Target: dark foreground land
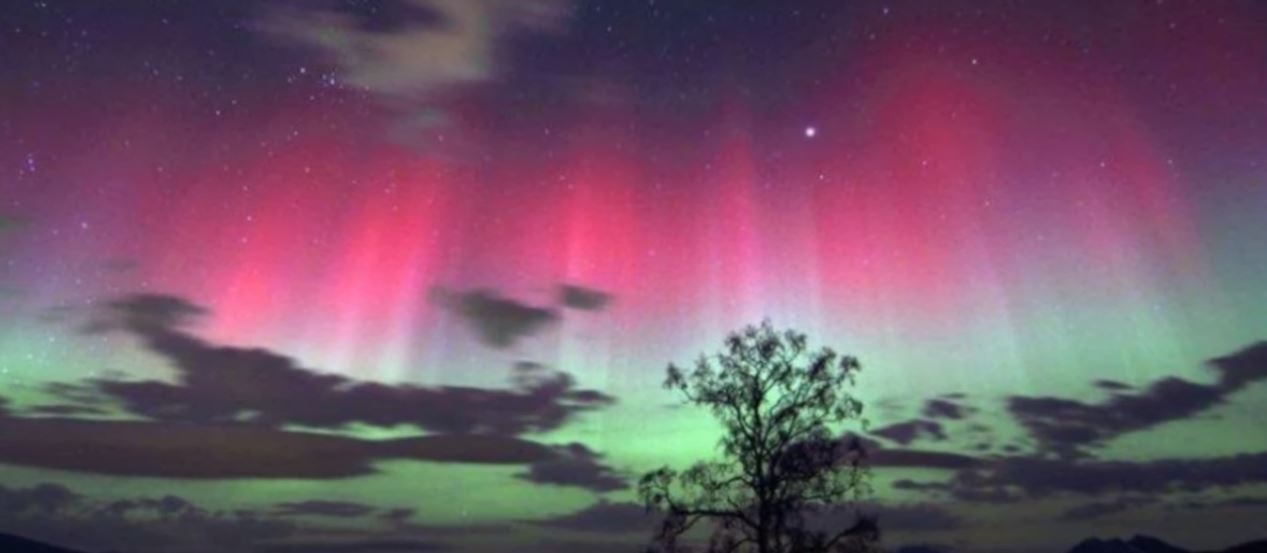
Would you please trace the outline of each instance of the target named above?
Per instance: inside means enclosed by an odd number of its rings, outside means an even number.
[[[1116,538],[1111,539],[1089,538],[1075,545],[1068,553],[1267,553],[1267,539],[1253,541],[1220,550],[1198,552],[1173,545],[1154,537],[1137,535],[1127,540]],[[85,553],[80,551],[69,549],[8,534],[0,533],[0,553]],[[898,553],[906,551],[926,551],[921,547],[900,548]]]

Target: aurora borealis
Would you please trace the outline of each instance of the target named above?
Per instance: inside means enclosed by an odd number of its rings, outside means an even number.
[[[875,444],[875,503],[888,545],[935,544],[959,551],[1063,551],[1085,536],[1148,533],[1201,549],[1267,537],[1267,431],[1260,414],[1267,405],[1267,139],[1267,6],[1252,2],[1033,2],[570,0],[46,1],[0,5],[0,398],[0,529],[94,551],[638,551],[650,527],[628,484],[645,470],[711,456],[717,433],[706,414],[681,408],[661,386],[665,366],[715,348],[727,331],[767,318],[862,359],[860,386]]]

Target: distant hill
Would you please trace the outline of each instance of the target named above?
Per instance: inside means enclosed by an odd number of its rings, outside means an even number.
[[[908,545],[900,547],[892,552],[894,553],[951,553],[953,548],[943,546],[919,544],[921,545]]]
[[[1132,545],[1130,542],[1117,538],[1110,539],[1088,538],[1076,544],[1068,553],[1146,553],[1145,551]]]
[[[1136,535],[1126,542],[1143,553],[1189,553],[1186,549],[1175,546],[1155,537],[1143,535]]]
[[[1089,538],[1080,542],[1071,549],[1068,553],[1195,553],[1190,550],[1173,545],[1152,536],[1137,535],[1126,541],[1118,538],[1110,539]],[[1267,553],[1267,540],[1257,540],[1225,549],[1205,553]]]
[[[81,553],[77,551],[56,546],[8,534],[0,533],[0,551],[7,553]]]
[[[1258,540],[1225,549],[1222,553],[1267,553],[1267,540]]]

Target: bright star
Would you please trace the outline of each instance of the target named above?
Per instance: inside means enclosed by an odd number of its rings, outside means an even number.
[[[804,131],[805,136],[808,138],[814,138],[817,133],[816,127],[812,126],[807,126]]]

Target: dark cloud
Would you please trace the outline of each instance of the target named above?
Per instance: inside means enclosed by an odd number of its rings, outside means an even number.
[[[298,502],[287,502],[276,504],[271,512],[283,516],[319,516],[341,518],[360,518],[375,512],[377,508],[373,506],[356,502],[329,500],[307,500]]]
[[[173,296],[140,295],[109,303],[107,314],[88,325],[91,331],[121,330],[139,337],[147,348],[170,361],[176,372],[175,383],[106,378],[50,385],[47,390],[67,404],[40,407],[31,412],[42,415],[99,414],[111,402],[148,420],[126,420],[0,417],[0,462],[107,475],[207,479],[234,478],[341,478],[374,473],[374,464],[387,458],[438,462],[529,465],[526,480],[606,491],[624,488],[623,479],[598,461],[599,457],[580,444],[555,448],[515,437],[523,432],[557,429],[577,412],[609,404],[613,399],[597,391],[576,389],[569,376],[532,363],[521,363],[512,370],[515,389],[497,390],[457,387],[392,386],[357,381],[304,369],[289,358],[264,350],[216,346],[193,336],[183,329],[207,311]],[[344,435],[295,431],[289,425],[336,429],[353,422],[387,426],[405,424],[440,433],[392,440],[366,440]],[[313,514],[352,515],[351,506],[328,503],[289,504],[289,510],[311,509]]]
[[[943,482],[923,482],[905,478],[896,480],[892,484],[893,489],[901,490],[923,492],[935,492],[947,490],[948,485]]]
[[[1251,497],[1246,496],[1242,497],[1236,497],[1216,502],[1215,505],[1222,507],[1267,507],[1267,497]]]
[[[429,553],[441,551],[450,551],[451,547],[445,544],[409,539],[376,539],[374,540],[333,542],[327,541],[297,541],[293,542],[269,544],[256,547],[253,551],[260,553]]]
[[[568,373],[537,370],[527,378],[516,378],[519,388],[501,390],[464,387],[427,387],[358,381],[301,367],[293,359],[266,350],[221,346],[209,343],[183,330],[190,320],[207,312],[177,297],[140,294],[109,303],[108,315],[90,324],[90,331],[117,329],[136,335],[153,352],[169,360],[178,375],[175,382],[96,379],[86,387],[62,386],[62,396],[102,396],[120,402],[129,412],[155,420],[212,423],[237,422],[273,427],[292,425],[335,429],[353,423],[386,426],[409,424],[428,431],[452,434],[474,433],[504,435],[555,430],[569,421],[575,414],[612,404],[614,399],[598,391],[577,389]]]
[[[103,397],[93,386],[85,386],[79,383],[52,382],[44,385],[42,391],[62,401],[67,405],[103,407],[109,404],[109,398]],[[124,379],[126,375],[120,373],[109,375],[113,379]]]
[[[874,518],[877,525],[885,531],[932,531],[953,530],[962,527],[964,523],[963,519],[940,506],[928,503],[882,504],[863,504],[857,509],[863,514]]]
[[[1108,501],[1095,501],[1084,503],[1068,508],[1061,513],[1058,519],[1064,521],[1081,521],[1092,520],[1140,508],[1157,502],[1156,497],[1146,496],[1127,496]]]
[[[599,501],[579,511],[552,518],[527,522],[531,524],[551,528],[581,532],[591,532],[603,534],[638,533],[649,535],[661,521],[661,515],[648,512],[643,505],[630,502],[611,502],[605,499]]]
[[[533,541],[525,540],[521,546],[506,551],[540,553],[639,553],[647,551],[647,538],[635,538],[631,541],[614,540],[606,537],[597,537],[591,541],[546,539]]]
[[[1220,374],[1219,387],[1229,393],[1233,392],[1267,377],[1267,341],[1260,341],[1237,352],[1210,360],[1209,365],[1215,368]]]
[[[73,418],[90,418],[109,415],[111,399],[104,396],[93,386],[80,383],[53,382],[42,385],[42,391],[60,401],[60,403],[32,406],[24,409],[23,415],[68,417]],[[0,402],[5,401],[0,397]]]
[[[406,524],[412,518],[416,511],[414,508],[396,507],[384,511],[379,514],[380,519],[396,524]]]
[[[68,512],[75,508],[82,499],[80,495],[59,484],[49,483],[43,483],[27,488],[10,488],[0,484],[0,513],[4,513],[8,516],[20,517],[29,516],[54,516]]]
[[[911,544],[901,546],[893,550],[896,553],[951,553],[956,550],[953,546],[938,544]]]
[[[915,419],[878,428],[869,433],[879,436],[902,445],[907,445],[920,438],[926,438],[936,441],[943,441],[947,439],[945,432],[941,425],[933,420]]]
[[[559,286],[559,304],[565,307],[580,310],[595,311],[604,309],[611,301],[611,295],[601,291],[571,284],[564,284]]]
[[[150,513],[157,513],[163,515],[172,515],[197,510],[197,507],[188,501],[180,497],[172,495],[167,495],[158,498],[140,497],[142,498],[115,500],[105,503],[100,507],[100,511],[118,516],[126,516],[137,512]]]
[[[956,499],[962,501],[990,503],[1013,503],[1021,501],[1021,497],[1006,489],[981,489],[970,486],[958,485],[951,482],[929,481],[917,481],[909,479],[898,479],[893,484],[893,489],[918,492],[933,495],[951,495]]]
[[[1095,387],[1112,392],[1124,391],[1133,389],[1133,386],[1122,382],[1110,379],[1098,379],[1093,382]]]
[[[1227,397],[1249,385],[1267,377],[1267,342],[1259,342],[1233,354],[1212,360],[1207,364],[1219,374],[1214,384],[1199,384],[1174,376],[1156,381],[1141,391],[1111,386],[1112,396],[1104,402],[1094,403],[1048,396],[1013,396],[1008,399],[1008,410],[1036,441],[1042,451],[1068,457],[1086,455],[1084,448],[1098,446],[1117,436],[1154,427],[1163,423],[1187,418],[1223,403]]]
[[[376,441],[324,434],[291,432],[257,426],[168,422],[0,418],[0,462],[105,475],[205,479],[228,478],[299,478],[318,479],[341,478],[374,473],[374,462],[387,459],[408,459],[441,462],[499,464],[526,464],[544,461],[559,455],[553,448],[511,437],[468,435],[443,435]]]
[[[840,439],[845,442],[842,451],[848,452],[846,458],[852,460],[859,454],[866,465],[874,467],[903,468],[924,468],[957,470],[975,466],[980,461],[977,457],[953,452],[916,449],[887,447],[878,441],[852,433],[848,433]]]
[[[101,318],[91,321],[84,330],[91,332],[119,329],[128,330],[144,338],[159,337],[175,332],[199,318],[208,315],[209,311],[180,297],[156,294],[136,294],[107,303],[108,310],[100,314]]]
[[[403,524],[384,529],[373,525],[358,527],[343,522],[327,525],[330,521],[295,522],[294,517],[309,515],[356,518],[360,512],[390,514],[393,520],[403,520],[398,516],[403,510],[337,501],[317,500],[278,504],[274,509],[259,511],[247,509],[210,510],[176,495],[101,500],[75,492],[59,484],[45,483],[23,488],[0,487],[0,530],[85,551],[125,551],[135,553],[169,553],[177,551],[196,553],[304,552],[321,551],[356,553],[450,550],[448,543],[475,533],[508,533],[512,526],[434,526]]]
[[[478,334],[484,343],[494,348],[506,348],[514,345],[518,340],[536,333],[558,320],[559,314],[552,309],[531,306],[500,296],[494,291],[481,289],[458,293],[439,287],[432,290],[431,298],[439,305],[461,316]]]
[[[902,489],[948,494],[956,499],[967,501],[1010,502],[1068,494],[1098,496],[1107,494],[1158,495],[1173,492],[1199,492],[1215,488],[1232,488],[1243,485],[1267,483],[1267,451],[1218,457],[1186,459],[1164,459],[1140,462],[1126,461],[1097,461],[1031,456],[1001,457],[981,460],[973,467],[959,470],[947,482],[916,482],[905,480],[894,485]]]
[[[1009,399],[1008,408],[1044,450],[1061,454],[1075,454],[1081,447],[1098,445],[1121,434],[1144,429],[1166,422],[1184,418],[1205,410],[1221,401],[1225,394],[1216,387],[1194,383],[1180,378],[1171,377],[1156,382],[1139,394],[1118,393],[1104,403],[1092,404],[1066,398],[1016,396]]]
[[[1215,508],[1267,508],[1267,497],[1245,496],[1230,497],[1232,498],[1214,500],[1208,499],[1197,499],[1181,501],[1167,506],[1170,510],[1180,509],[1185,510],[1205,510]]]
[[[810,512],[805,519],[806,528],[818,531],[836,531],[851,526],[860,520],[870,520],[884,532],[917,532],[951,530],[962,527],[964,520],[938,505],[922,502],[899,503],[863,502],[858,504],[832,506]]]
[[[284,538],[296,532],[295,524],[244,510],[224,512],[206,510],[178,496],[140,497],[107,501],[93,500],[58,484],[44,483],[27,488],[8,488],[0,485],[0,530],[51,543],[56,543],[86,551],[123,550],[141,552],[187,550],[194,544],[204,550],[245,551],[253,544],[266,540]]]
[[[74,417],[93,416],[99,416],[108,414],[105,410],[97,407],[78,405],[38,405],[24,410],[24,413],[33,415],[44,416]]]
[[[934,398],[926,401],[922,410],[922,416],[933,419],[939,418],[943,419],[960,420],[966,417],[972,413],[971,409],[954,400],[957,398],[950,396],[944,396],[940,398]]]
[[[882,418],[887,419],[899,418],[905,416],[906,408],[904,399],[896,398],[880,398],[868,404],[868,409],[881,414]]]
[[[625,477],[611,468],[601,463],[601,457],[581,444],[574,443],[554,449],[557,455],[531,464],[527,472],[516,475],[518,478],[540,484],[580,487],[598,492],[604,492],[627,489],[628,483]]]

